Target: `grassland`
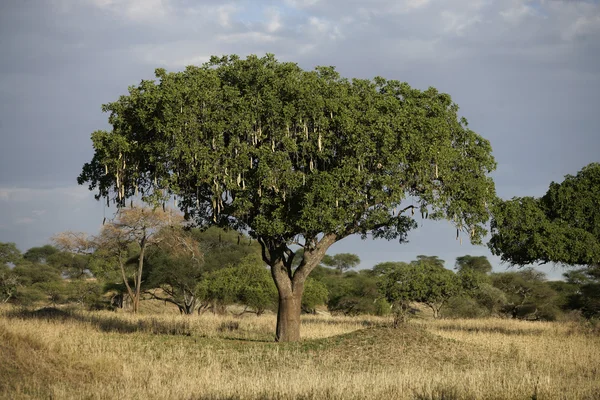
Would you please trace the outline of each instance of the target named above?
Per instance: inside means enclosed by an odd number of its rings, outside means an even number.
[[[0,311],[0,397],[12,399],[367,399],[600,399],[600,335],[575,323],[550,323],[503,320],[416,320],[396,330],[389,328],[387,320],[380,318],[307,316],[303,318],[302,343],[278,344],[272,342],[275,319],[273,315],[234,317],[209,315],[186,317],[172,313],[164,314],[152,313],[135,316],[125,313],[70,311],[34,312],[2,307]]]

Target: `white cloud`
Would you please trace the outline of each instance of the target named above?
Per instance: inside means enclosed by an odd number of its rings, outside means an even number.
[[[312,36],[317,36],[320,38],[327,37],[330,39],[335,40],[342,39],[343,35],[340,28],[338,24],[333,23],[331,20],[314,16],[310,16],[308,20],[308,24],[304,27],[303,31],[308,34]]]
[[[536,14],[533,8],[524,3],[523,0],[516,0],[518,1],[513,1],[513,5],[511,7],[500,12],[500,14],[505,21],[512,24],[517,24],[521,22],[525,18]]]
[[[222,28],[227,28],[231,27],[232,16],[238,11],[237,7],[231,4],[228,4],[220,6],[216,9],[217,19]]]
[[[15,224],[20,225],[28,225],[33,223],[37,220],[36,219],[29,217],[23,217],[15,220]]]
[[[406,8],[410,10],[424,7],[430,3],[430,0],[407,0],[406,3]]]
[[[285,0],[285,3],[290,6],[296,8],[302,9],[303,8],[308,8],[314,6],[319,3],[320,0]]]
[[[270,43],[277,41],[277,37],[270,34],[258,31],[252,31],[248,32],[244,32],[218,35],[216,38],[224,43],[234,44],[240,43],[251,43],[255,44]]]
[[[482,22],[480,15],[472,15],[457,13],[450,11],[445,10],[441,13],[441,17],[444,23],[444,31],[448,33],[452,33],[462,37],[470,27],[475,24]]]
[[[600,34],[600,13],[595,15],[586,15],[578,17],[565,31],[563,35],[562,34],[563,38],[569,41],[574,39],[581,38],[588,36]]]
[[[0,187],[0,200],[7,202],[27,202],[35,200],[41,200],[50,196],[59,196],[69,200],[70,201],[79,201],[89,197],[89,191],[82,186],[72,186],[74,187],[54,188],[15,188],[17,187],[4,188]],[[44,209],[36,209],[33,211],[41,215],[46,212]]]
[[[123,19],[138,22],[147,22],[159,20],[169,15],[173,8],[170,0],[49,0],[50,4],[57,13],[68,13],[72,12],[81,6],[87,6],[102,10]]]
[[[281,16],[279,10],[272,8],[266,9],[265,15],[267,19],[266,24],[267,31],[272,33],[278,31],[282,26]]]

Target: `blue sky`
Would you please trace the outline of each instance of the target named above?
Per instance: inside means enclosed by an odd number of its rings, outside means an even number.
[[[190,64],[202,64],[212,55],[274,53],[281,61],[294,61],[307,70],[317,65],[334,65],[344,76],[364,78],[378,76],[400,80],[422,89],[432,86],[450,94],[470,123],[470,127],[491,141],[499,167],[494,174],[498,193],[502,198],[543,194],[551,181],[560,181],[565,174],[573,174],[590,162],[600,161],[600,5],[598,1],[522,0],[327,0],[245,1],[141,0],[7,0],[0,7],[0,242],[15,242],[22,250],[46,243],[52,234],[66,230],[97,232],[107,210],[83,187],[76,186],[76,177],[93,153],[89,137],[93,130],[110,128],[99,107],[125,93],[128,86],[152,77],[156,67],[179,70]],[[364,268],[384,260],[413,260],[418,254],[439,255],[451,267],[455,258],[465,254],[489,256],[498,271],[506,268],[483,246],[460,245],[451,224],[426,222],[409,236],[410,244],[348,238],[331,247],[330,253],[351,252],[359,254]],[[560,276],[561,270],[545,267],[551,277]]]

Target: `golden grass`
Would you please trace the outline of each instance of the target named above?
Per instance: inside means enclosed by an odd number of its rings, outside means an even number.
[[[6,398],[113,399],[421,399],[600,399],[600,337],[580,332],[571,324],[528,322],[505,320],[469,320],[415,321],[397,330],[383,326],[388,322],[382,318],[303,316],[303,342],[294,344],[277,344],[272,342],[275,319],[273,315],[257,317],[248,314],[241,318],[208,315],[186,317],[173,314],[148,314],[137,316],[124,313],[70,311],[32,313],[6,308],[0,311],[0,395]]]

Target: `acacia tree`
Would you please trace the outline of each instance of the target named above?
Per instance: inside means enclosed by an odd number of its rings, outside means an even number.
[[[177,306],[182,314],[189,315],[193,314],[199,304],[199,300],[196,288],[198,282],[205,273],[203,266],[203,255],[198,241],[180,227],[166,227],[159,234],[163,239],[149,255],[150,272],[149,272],[146,292],[156,299],[172,303]],[[160,287],[162,294],[156,290]]]
[[[397,317],[403,317],[402,312],[398,313],[398,311],[406,309],[406,302],[420,302],[426,304],[433,312],[433,316],[437,319],[441,310],[449,299],[460,294],[463,290],[460,278],[456,274],[440,265],[438,261],[444,262],[434,257],[419,256],[419,260],[413,262],[409,265],[401,267],[382,277],[380,284],[380,289],[389,303],[396,307]],[[398,321],[394,321],[396,326]]]
[[[143,268],[146,249],[161,242],[165,236],[159,234],[164,227],[171,226],[177,226],[183,222],[183,218],[169,209],[164,210],[141,207],[121,208],[116,219],[104,225],[99,236],[96,238],[97,256],[104,257],[117,264],[127,291],[132,301],[132,310],[135,314],[139,308],[139,302],[141,294]],[[129,273],[126,265],[130,258],[130,246],[135,246],[137,266]],[[133,289],[130,283],[130,276],[133,280]]]
[[[341,273],[347,270],[355,267],[360,264],[360,258],[356,254],[348,253],[338,253],[333,256],[325,255],[322,260],[323,264],[330,267],[334,268]]]
[[[600,264],[600,163],[592,163],[585,167],[574,176],[568,174],[562,183],[552,183],[544,196],[540,198],[524,197],[498,202],[494,207],[491,225],[492,235],[489,246],[493,254],[498,255],[505,261],[513,265],[524,265],[534,263],[557,263],[569,265],[591,265]]]
[[[479,274],[486,275],[492,272],[492,266],[486,256],[478,256],[464,255],[466,256],[457,257],[456,259],[455,268],[459,274],[469,271]]]
[[[494,197],[494,185],[488,173],[496,167],[488,141],[468,129],[466,120],[457,116],[458,107],[449,96],[431,88],[422,92],[398,81],[378,77],[371,80],[342,78],[333,67],[318,67],[313,71],[304,71],[295,63],[277,61],[273,56],[240,58],[236,56],[214,57],[201,67],[189,66],[182,72],[169,73],[157,68],[155,80],[144,80],[116,101],[103,106],[113,130],[92,133],[95,155],[85,166],[77,181],[96,191],[96,197],[111,200],[121,206],[138,192],[144,201],[156,204],[176,195],[181,210],[200,225],[217,225],[248,233],[261,244],[263,261],[269,265],[279,294],[276,340],[299,341],[301,301],[306,279],[332,244],[352,234],[405,241],[409,230],[415,227],[415,210],[425,218],[450,220],[474,242],[480,242],[488,215],[487,205]],[[301,263],[293,269],[294,245],[304,248]]]
[[[45,257],[53,265],[59,268],[63,274],[70,278],[75,279],[85,278],[90,276],[91,272],[89,268],[90,255],[93,253],[95,245],[93,238],[86,233],[82,232],[65,231],[52,236],[51,241],[55,246],[45,246],[34,251],[33,255],[37,257]],[[31,248],[26,254],[31,253]]]

